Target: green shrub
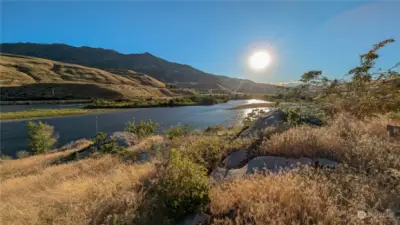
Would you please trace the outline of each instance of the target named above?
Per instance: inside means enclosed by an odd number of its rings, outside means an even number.
[[[18,151],[17,154],[16,153],[18,159],[26,158],[30,156],[30,153],[26,151]]]
[[[0,160],[11,160],[14,158],[10,156],[9,155],[1,154],[0,154]]]
[[[179,149],[194,162],[198,163],[209,170],[209,171],[217,165],[220,161],[221,153],[224,148],[224,142],[217,137],[213,136],[198,136],[192,141],[188,142],[184,145],[182,145]]]
[[[173,139],[182,136],[189,135],[192,131],[192,127],[189,125],[184,125],[182,126],[175,126],[171,127],[167,130],[165,134],[168,138],[172,140]]]
[[[100,152],[104,154],[109,153],[115,153],[120,151],[121,149],[122,151],[122,147],[118,145],[118,143],[114,140],[107,140],[107,134],[104,132],[98,132],[93,140],[93,143],[94,141],[96,147],[99,151]]]
[[[171,152],[169,161],[165,168],[164,173],[157,185],[157,192],[159,199],[162,203],[163,208],[167,212],[168,218],[176,220],[191,212],[204,211],[211,199],[209,194],[210,188],[209,179],[207,175],[207,170],[203,167],[195,163],[185,156],[178,150],[172,149]]]
[[[30,153],[34,155],[46,153],[56,142],[57,138],[54,134],[54,127],[40,121],[36,123],[31,121],[29,121],[27,125],[28,125],[28,149]]]
[[[134,122],[136,121],[128,122],[126,126],[126,131],[133,133],[139,138],[144,138],[149,136],[155,133],[156,129],[158,128],[159,124],[154,122],[151,120],[150,120],[147,122],[146,122],[142,120],[137,124]]]

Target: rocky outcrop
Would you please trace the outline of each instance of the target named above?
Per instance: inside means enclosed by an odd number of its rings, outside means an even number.
[[[226,158],[222,164],[223,164],[223,167],[229,169],[238,168],[242,167],[246,163],[248,159],[248,155],[247,150],[243,149],[241,150],[235,151],[230,153],[227,158]]]
[[[239,137],[257,137],[263,134],[266,130],[266,129],[270,129],[281,125],[285,122],[286,116],[286,115],[281,109],[277,109],[267,113],[266,115],[261,117],[257,119],[253,125],[252,125],[247,129],[240,133]]]
[[[338,165],[338,163],[334,161],[322,158],[313,159],[306,157],[296,158],[292,158],[273,156],[262,156],[251,159],[246,165],[240,168],[236,169],[230,169],[226,168],[218,167],[210,174],[211,181],[215,183],[222,180],[230,180],[239,179],[244,177],[258,172],[267,173],[277,173],[282,171],[287,170],[293,169],[302,166],[325,167],[332,168],[336,168]]]
[[[111,134],[109,134],[106,138],[106,142],[112,141],[116,141],[117,144],[122,147],[127,148],[132,146],[138,143],[139,142],[137,137],[135,134],[128,132],[115,132]]]

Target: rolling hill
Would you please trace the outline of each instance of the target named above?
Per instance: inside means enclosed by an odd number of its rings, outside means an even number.
[[[147,75],[130,70],[111,70],[107,71],[73,64],[63,63],[46,59],[37,58],[26,56],[7,54],[0,54],[0,72],[1,100],[50,99],[86,99],[90,98],[119,99],[137,97],[162,97],[175,95],[171,91],[165,88],[165,84]]]
[[[180,87],[185,87],[207,89],[218,89],[242,92],[265,93],[270,93],[276,90],[275,85],[258,83],[248,80],[240,79],[210,74],[199,70],[188,65],[181,64],[168,61],[155,56],[149,53],[137,54],[123,54],[113,50],[83,46],[84,47],[76,47],[64,44],[47,44],[25,43],[5,43],[0,45],[0,51],[4,53],[16,54],[49,59],[66,63],[76,64],[110,71],[110,69],[119,70],[133,70],[139,73],[146,74],[162,82],[174,84]]]

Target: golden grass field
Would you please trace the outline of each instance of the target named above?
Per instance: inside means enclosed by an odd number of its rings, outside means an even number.
[[[269,139],[263,141],[256,154],[263,155],[323,157],[341,162],[342,166],[336,169],[322,169],[306,168],[270,175],[259,175],[232,181],[226,181],[213,185],[210,192],[212,199],[209,205],[209,212],[212,224],[383,224],[395,224],[395,220],[387,210],[395,211],[400,209],[400,139],[386,136],[387,115],[364,120],[359,120],[347,115],[341,114],[322,127],[299,126],[274,135]],[[134,218],[144,216],[137,211],[140,206],[148,204],[144,187],[148,177],[152,177],[157,167],[157,161],[140,164],[128,162],[115,155],[98,156],[58,165],[50,163],[77,150],[70,149],[62,152],[56,152],[22,159],[2,161],[0,165],[0,189],[1,193],[0,216],[2,224],[114,224],[112,215],[117,214],[121,217]],[[194,134],[173,140],[170,144],[183,150],[202,149],[202,145],[224,145],[223,151],[230,151],[234,148],[250,147],[250,141],[233,144],[228,144],[222,135],[215,136],[200,134]],[[136,152],[149,150],[155,142],[167,141],[164,137],[156,136],[145,140],[127,151]],[[142,217],[138,220],[128,220],[130,224],[150,224],[142,221],[153,221],[158,219],[147,220]],[[83,141],[77,149],[85,148],[91,142]],[[361,220],[358,216],[359,211],[365,212],[367,217]],[[158,205],[151,208],[157,211]]]

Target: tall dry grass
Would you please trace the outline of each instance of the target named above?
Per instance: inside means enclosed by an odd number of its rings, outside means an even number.
[[[359,120],[349,115],[341,114],[332,119],[327,126],[317,128],[308,126],[301,126],[290,129],[283,133],[274,135],[268,140],[264,141],[258,153],[260,155],[275,155],[291,157],[324,157],[348,164],[354,167],[365,169],[377,169],[382,171],[391,168],[400,169],[400,139],[387,136],[386,127],[389,121],[389,116],[381,116]]]
[[[100,158],[83,160],[67,164],[43,168],[36,173],[23,176],[12,176],[0,182],[1,197],[0,214],[3,224],[14,224],[18,225],[29,224],[87,224],[92,222],[99,223],[106,220],[106,216],[111,214],[124,212],[128,209],[135,209],[141,194],[137,187],[141,178],[147,174],[152,168],[151,164],[130,165],[122,163],[118,158],[108,156]]]
[[[223,183],[213,188],[211,192],[213,200],[210,205],[210,209],[213,216],[212,224],[261,224],[322,224],[397,224],[392,214],[398,208],[400,187],[389,191],[381,186],[376,180],[365,175],[355,174],[348,169],[339,169],[334,171],[303,169],[304,170],[265,176],[256,176],[251,179],[244,179]],[[362,219],[358,216],[361,211],[368,216]]]

